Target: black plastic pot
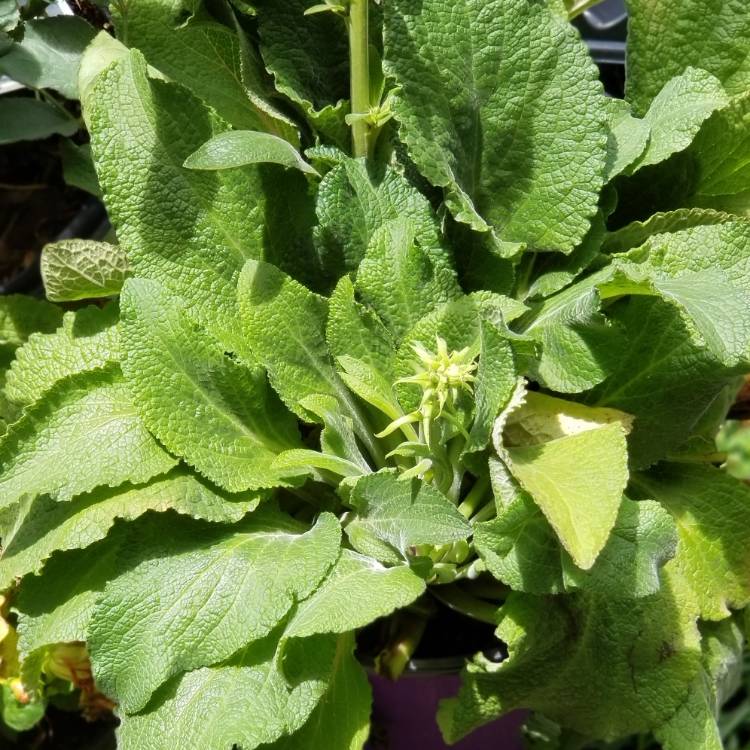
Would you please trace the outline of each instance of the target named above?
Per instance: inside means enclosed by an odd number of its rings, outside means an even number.
[[[373,691],[373,709],[371,734],[366,750],[434,750],[501,750],[522,750],[521,727],[527,716],[525,711],[515,712],[475,731],[468,737],[451,746],[445,744],[435,721],[439,701],[456,695],[460,685],[460,671],[465,663],[463,659],[447,659],[413,660],[405,674],[396,683],[371,672],[370,679]]]
[[[628,17],[624,0],[605,0],[577,17],[574,23],[590,50],[592,57],[599,67],[602,81],[608,94],[621,99],[624,94],[626,54],[627,21]]]

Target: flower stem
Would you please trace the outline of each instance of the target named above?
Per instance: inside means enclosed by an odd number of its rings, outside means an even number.
[[[451,584],[432,588],[431,593],[439,600],[452,609],[480,621],[496,625],[498,620],[498,607],[490,603],[474,597],[456,584]]]
[[[369,125],[363,117],[369,113],[370,105],[369,61],[369,0],[351,0],[349,8],[349,26],[351,93],[351,108],[353,117],[351,122],[353,139],[353,153],[355,157],[367,157],[369,148]]]
[[[474,485],[458,508],[459,512],[466,518],[469,519],[476,513],[477,509],[483,505],[485,500],[485,495],[490,486],[489,476],[485,475],[477,479]]]

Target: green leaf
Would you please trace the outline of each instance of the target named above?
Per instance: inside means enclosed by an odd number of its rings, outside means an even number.
[[[386,568],[378,561],[345,548],[330,573],[314,594],[299,604],[286,629],[285,637],[297,638],[326,633],[344,633],[366,626],[378,618],[385,617],[410,604],[425,591],[425,582],[406,565]]]
[[[361,466],[344,458],[310,449],[291,449],[281,453],[273,460],[272,469],[285,476],[291,476],[309,474],[319,478],[317,470],[322,470],[343,478],[358,477],[364,473]]]
[[[695,204],[711,206],[715,202],[715,208],[721,209],[725,200],[727,210],[747,216],[749,212],[747,199],[749,171],[747,161],[750,154],[750,137],[747,124],[750,117],[750,94],[745,93],[731,100],[728,106],[713,115],[706,123],[696,138],[691,154],[699,165],[699,178],[695,190]],[[732,143],[731,149],[721,148],[726,143]]]
[[[408,219],[387,222],[375,234],[357,273],[356,288],[365,303],[371,307],[398,341],[424,316],[441,305],[461,295],[461,291],[453,271],[435,264],[416,242],[416,229]]]
[[[467,666],[459,697],[442,702],[437,717],[444,736],[453,743],[475,728],[517,708],[531,708],[585,735],[609,740],[655,728],[671,717],[686,697],[691,682],[701,667],[700,637],[693,617],[682,608],[676,594],[669,586],[656,596],[619,601],[597,596],[553,598],[514,593],[505,601],[497,634],[508,646],[510,658],[497,665],[480,656]]]
[[[332,514],[323,514],[314,528],[305,533],[293,520],[276,512],[255,512],[241,526],[211,532],[194,524],[167,533],[164,525],[155,526],[133,549],[135,565],[108,585],[91,622],[88,643],[99,689],[117,699],[125,713],[143,710],[154,691],[174,674],[220,662],[252,642],[267,636],[288,613],[297,599],[305,598],[315,589],[339,554],[340,526]]]
[[[641,246],[652,236],[680,231],[694,227],[705,225],[719,224],[734,221],[733,217],[729,214],[709,209],[694,208],[652,214],[646,221],[635,221],[613,232],[608,233],[604,241],[603,250],[612,254],[622,252]]]
[[[27,343],[18,349],[7,375],[5,392],[9,399],[19,404],[30,404],[40,399],[57,382],[69,376],[84,372],[100,369],[119,362],[120,350],[117,324],[119,313],[118,304],[112,303],[103,308],[91,306],[64,314],[61,327],[53,333],[36,333],[31,335]]]
[[[343,147],[349,146],[350,134],[344,119],[349,110],[349,52],[345,27],[339,18],[327,13],[305,16],[304,12],[308,6],[307,0],[289,0],[281,4],[273,0],[260,0],[254,3],[257,12],[261,52],[267,67],[274,76],[276,88],[300,107],[316,130],[328,141]]]
[[[317,748],[326,747],[335,750],[362,750],[370,732],[371,688],[365,672],[354,656],[353,651],[355,643],[353,634],[345,634],[338,638],[333,671],[327,690],[304,726],[295,734],[282,738],[271,746],[267,750],[298,750],[302,748]]]
[[[331,355],[340,361],[344,358],[358,360],[373,373],[386,381],[390,390],[391,384],[396,378],[392,362],[396,347],[392,334],[374,312],[356,300],[354,286],[348,276],[343,276],[336,286],[329,300],[329,307],[326,331],[326,339]],[[351,370],[344,365],[344,370]]]
[[[610,269],[610,274],[596,285],[603,299],[629,294],[633,295],[658,296],[678,308],[695,342],[706,349],[721,365],[730,368],[746,362],[750,354],[750,317],[747,312],[750,301],[750,295],[746,289],[737,289],[722,271],[717,269],[694,271],[688,270],[669,275],[648,270],[648,262],[640,266],[632,266],[625,262],[616,262]]]
[[[305,398],[301,404],[305,410],[316,415],[324,425],[320,438],[321,449],[328,454],[339,457],[348,461],[360,468],[359,473],[369,473],[371,469],[366,459],[362,454],[354,433],[352,421],[340,412],[337,400],[329,396],[317,395]]]
[[[81,103],[85,106],[85,102],[90,94],[93,86],[104,71],[116,62],[128,59],[130,53],[127,47],[120,41],[116,39],[110,34],[103,30],[95,36],[86,49],[82,57],[78,71],[78,84]],[[159,78],[163,80],[168,80],[160,72],[148,65],[148,73],[151,78]]]
[[[64,139],[60,143],[60,155],[62,160],[63,176],[66,184],[76,187],[89,193],[100,199],[102,195],[91,155],[90,144],[77,145],[72,140]]]
[[[729,101],[720,83],[715,77],[703,70],[696,68],[689,68],[682,74],[669,81],[654,99],[644,117],[644,121],[650,128],[650,139],[646,150],[629,171],[634,172],[640,168],[664,161],[671,155],[688,147],[704,122],[713,112],[726,106]]]
[[[589,570],[605,545],[619,513],[623,491],[628,481],[627,450],[624,430],[621,424],[614,423],[535,445],[507,449],[511,471],[545,514],[561,542],[578,567]]]
[[[667,561],[673,558],[677,549],[678,537],[674,522],[667,511],[658,502],[646,501],[635,502],[624,497],[616,522],[609,539],[593,567],[588,572],[577,568],[565,554],[562,558],[565,585],[568,590],[580,589],[612,599],[627,599],[655,595],[661,587],[661,570]]]
[[[20,18],[20,15],[16,0],[0,0],[0,31],[5,32],[13,30],[16,26]]]
[[[309,174],[317,175],[317,171],[310,165],[288,141],[267,133],[245,130],[238,130],[221,133],[205,143],[185,160],[184,166],[189,169],[204,170],[222,170],[260,163],[274,163],[287,168],[296,169]]]
[[[263,368],[247,366],[227,356],[223,347],[191,320],[188,303],[175,297],[157,283],[142,279],[131,279],[126,283],[122,296],[121,331],[124,353],[123,370],[145,424],[164,444],[216,484],[232,492],[279,485],[280,477],[269,465],[279,452],[300,444],[296,421],[268,386]]]
[[[632,102],[636,113],[644,113],[653,99],[670,79],[682,73],[690,66],[704,69],[718,78],[731,95],[746,91],[750,82],[750,21],[743,0],[730,0],[708,7],[700,0],[663,0],[656,6],[649,0],[628,0],[629,12],[627,99]]]
[[[543,3],[529,3],[524,0],[470,0],[457,5],[446,0],[398,0],[385,5],[385,69],[399,87],[394,109],[401,136],[417,166],[432,184],[446,189],[446,203],[456,219],[480,230],[494,229],[501,240],[528,244],[538,249],[571,251],[585,235],[602,185],[606,150],[606,107],[587,50],[570,26]],[[450,44],[446,44],[445,29],[451,29]]]
[[[534,268],[536,277],[530,287],[526,299],[537,297],[547,297],[552,295],[569,285],[586,269],[596,261],[602,249],[602,244],[606,236],[606,219],[604,211],[600,209],[592,221],[590,229],[578,247],[569,256],[561,256],[554,254],[547,254],[543,256],[538,256]]]
[[[143,425],[128,389],[117,371],[110,369],[67,378],[50,390],[44,400],[29,407],[18,421],[10,427],[0,443],[0,463],[5,467],[0,482],[0,507],[8,507],[25,495],[48,494],[63,501],[100,486],[116,486],[126,481],[142,483],[172,468],[177,462],[160,447]]]
[[[55,134],[70,136],[79,130],[79,122],[60,108],[40,100],[19,96],[15,97],[5,95],[3,99],[0,111],[0,145],[22,141],[44,139]]]
[[[199,4],[190,0],[143,0],[135,4],[122,4],[113,9],[113,18],[118,38],[128,46],[139,49],[149,62],[172,80],[186,87],[236,128],[268,131],[284,136],[293,131],[290,127],[273,116],[265,100],[266,90],[260,86],[263,81],[259,70],[254,70],[243,46],[243,42],[234,30],[215,22],[205,11],[199,10]],[[247,91],[251,72],[257,76],[252,91]]]
[[[37,332],[52,333],[61,325],[63,313],[62,309],[43,300],[39,300],[29,296],[19,295],[0,295],[0,347],[14,349],[26,342],[31,334]]]
[[[191,300],[194,315],[231,348],[243,352],[244,342],[237,332],[235,290],[240,270],[246,259],[263,255],[264,215],[268,210],[260,171],[251,167],[212,173],[183,169],[184,160],[211,137],[226,129],[208,109],[181,87],[148,79],[145,62],[138,52],[133,51],[105,70],[96,80],[84,101],[84,111],[92,139],[92,151],[109,214],[117,228],[119,241],[126,252],[133,275],[159,281],[175,293]]]
[[[305,397],[319,394],[330,395],[345,403],[348,397],[343,384],[335,372],[329,356],[324,333],[327,315],[327,302],[271,265],[263,262],[248,261],[241,274],[238,289],[241,318],[247,340],[253,352],[267,369],[272,385],[290,409],[303,418],[310,418],[300,404]]]
[[[400,218],[411,222],[419,245],[435,264],[451,265],[449,255],[443,246],[437,222],[430,204],[406,178],[390,166],[378,171],[369,167],[364,161],[343,157],[325,176],[319,186],[316,208],[318,223],[315,232],[317,244],[330,265],[353,272],[357,270],[375,234],[384,224]]]
[[[707,218],[711,219],[697,225],[653,234],[640,247],[625,256],[628,260],[644,264],[669,277],[677,277],[684,272],[716,271],[721,272],[737,289],[750,291],[750,222],[738,219],[719,221],[714,221],[712,216]]]
[[[41,270],[47,296],[52,301],[72,301],[114,296],[120,293],[128,268],[128,262],[123,249],[119,246],[104,242],[89,240],[71,239],[48,244],[43,249],[41,264]]]
[[[183,469],[176,469],[169,474],[138,487],[126,484],[115,489],[101,488],[77,498],[69,503],[59,503],[45,496],[35,499],[18,517],[9,533],[4,534],[2,556],[0,560],[0,587],[5,588],[16,578],[20,578],[30,573],[38,573],[53,552],[87,547],[106,536],[117,520],[132,521],[149,511],[162,513],[168,510],[213,522],[236,522],[258,505],[259,496],[249,493],[232,497],[209,486]]]
[[[298,641],[291,655],[288,648],[277,651],[278,634],[273,634],[242,651],[227,664],[195,670],[174,678],[160,689],[145,711],[132,716],[123,715],[118,733],[118,747],[122,750],[172,750],[176,748],[212,748],[227,750],[236,747],[251,750],[298,730],[307,720],[328,687],[335,656],[336,639],[328,636]],[[290,661],[295,667],[293,678],[288,675]]]
[[[14,43],[10,49],[0,57],[0,73],[4,73],[25,86],[36,89],[53,89],[69,99],[78,99],[78,70],[83,52],[96,33],[92,26],[81,17],[60,15],[52,18],[36,18],[24,23],[22,40]]]
[[[359,479],[352,490],[349,502],[356,514],[354,518],[345,528],[351,539],[360,533],[364,533],[390,545],[406,556],[410,547],[424,544],[440,545],[467,539],[472,529],[454,504],[433,486],[416,479],[405,481],[399,480],[393,470],[383,470]]]
[[[515,590],[536,594],[556,594],[565,592],[561,563],[561,548],[554,531],[530,495],[521,489],[501,459],[494,457],[489,462],[491,479],[496,500],[497,519],[474,525],[474,545],[477,553],[493,576]]]
[[[724,745],[717,721],[717,715],[725,700],[735,692],[740,686],[744,640],[738,626],[733,621],[726,621],[718,625],[708,624],[703,626],[703,667],[691,685],[687,698],[672,718],[654,733],[664,750],[724,750]]]
[[[563,393],[578,393],[589,389],[605,380],[617,367],[621,360],[626,343],[622,330],[600,313],[600,300],[592,282],[587,278],[535,306],[524,320],[526,324],[521,329],[524,335],[541,344],[542,352],[538,362],[532,365],[535,378],[548,388]]]
[[[607,148],[607,159],[605,173],[605,183],[617,176],[642,156],[648,145],[651,134],[651,127],[649,122],[632,116],[630,107],[627,102],[615,98],[606,100],[610,115],[610,130]]]
[[[646,168],[627,180],[618,181],[620,205],[611,223],[618,227],[629,221],[636,220],[644,221],[656,211],[666,212],[685,207],[700,207],[747,217],[750,213],[750,191],[748,187],[748,165],[750,158],[750,139],[747,124],[750,113],[750,95],[745,93],[731,99],[728,105],[714,113],[706,120],[688,149],[672,157],[664,164],[654,168]]]
[[[703,619],[718,620],[730,616],[731,610],[744,608],[750,601],[750,552],[746,543],[746,530],[750,521],[750,490],[745,484],[710,466],[664,463],[644,474],[639,474],[633,479],[637,487],[666,507],[676,521],[680,542],[678,553],[673,565],[686,580],[691,600],[684,605],[694,607]]]
[[[97,602],[107,583],[118,571],[118,560],[129,537],[127,532],[139,529],[135,527],[118,527],[106,538],[82,550],[76,550],[55,555],[47,562],[41,575],[26,577],[13,604],[13,608],[18,614],[19,651],[24,661],[22,668],[25,683],[32,687],[39,675],[34,673],[34,656],[46,647],[59,643],[85,642],[89,623]]]
[[[513,350],[508,340],[498,328],[483,319],[480,323],[480,357],[474,386],[475,400],[474,419],[464,451],[469,453],[483,450],[489,443],[496,418],[502,409],[507,404],[516,388],[517,380]]]
[[[636,502],[624,498],[608,541],[591,569],[582,571],[561,548],[553,529],[531,497],[517,486],[505,467],[491,463],[492,477],[497,499],[497,519],[475,525],[474,546],[492,575],[516,590],[538,595],[566,593],[578,589],[605,596],[612,600],[637,598],[656,594],[661,586],[661,571],[665,563],[674,556],[677,540],[675,525],[668,513],[655,502],[647,501]]]
[[[592,404],[620,409],[635,416],[634,428],[629,438],[630,462],[635,469],[647,467],[677,448],[691,435],[694,428],[727,386],[734,382],[736,373],[722,369],[704,347],[695,345],[680,313],[674,306],[657,299],[632,298],[624,307],[611,314],[628,333],[628,345],[607,381],[587,395],[587,401]]]

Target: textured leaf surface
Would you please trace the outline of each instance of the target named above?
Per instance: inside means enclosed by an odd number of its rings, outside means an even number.
[[[343,633],[368,625],[379,617],[384,617],[412,603],[425,589],[424,581],[404,564],[388,569],[372,558],[344,549],[329,575],[314,594],[299,605],[286,630],[286,636],[299,638],[320,633]]]
[[[249,643],[268,636],[297,600],[311,594],[339,554],[340,528],[334,516],[325,513],[313,529],[303,534],[296,523],[281,514],[256,512],[239,528],[209,532],[205,528],[187,527],[184,534],[165,537],[165,527],[159,528],[134,551],[142,561],[108,585],[94,615],[88,639],[97,682],[103,691],[117,699],[125,712],[141,711],[157,688],[170,677],[183,671],[221,662]]]
[[[571,597],[564,600],[513,593],[502,609],[498,637],[509,645],[510,659],[495,665],[479,657],[467,667],[459,697],[442,703],[437,719],[446,738],[454,742],[474,728],[518,707],[533,708],[583,734],[610,739],[659,726],[675,713],[686,697],[690,683],[699,670],[701,658],[699,634],[693,618],[683,610],[669,587],[657,596],[620,602],[601,597]]]
[[[313,595],[299,604],[286,630],[286,637],[302,637],[323,633],[344,633],[369,624],[378,618],[386,616],[410,604],[425,591],[425,582],[406,565],[387,568],[372,558],[344,549],[329,575]]]
[[[535,373],[538,379],[549,388],[562,393],[575,393],[587,390],[606,379],[619,363],[625,343],[622,331],[601,314],[599,297],[591,281],[587,279],[551,297],[535,307],[523,329],[523,333],[541,344],[542,350],[538,363],[534,364]]]
[[[357,359],[381,375],[386,382],[389,390],[395,378],[392,362],[396,349],[393,336],[374,312],[355,300],[355,289],[348,276],[342,276],[329,300],[329,310],[326,331],[326,339],[331,355],[336,358],[347,357]]]
[[[446,202],[456,218],[477,228],[494,228],[502,240],[526,243],[541,249],[571,251],[586,233],[602,182],[606,152],[606,106],[585,48],[567,24],[542,3],[472,0],[458,4],[441,0],[400,0],[385,5],[386,70],[401,88],[394,109],[400,125],[400,133],[420,171],[435,185],[446,188]],[[452,29],[447,45],[444,30]]]
[[[616,521],[628,476],[625,434],[622,425],[615,423],[533,446],[508,449],[511,471],[543,511],[565,548],[579,567],[589,570],[603,548]]]
[[[495,419],[511,398],[518,380],[512,348],[506,337],[490,322],[483,320],[480,324],[480,357],[474,386],[475,400],[475,408],[474,419],[465,448],[466,453],[482,450],[487,446],[490,440]]]
[[[702,270],[681,270],[669,275],[648,268],[647,263],[639,267],[623,262],[617,262],[610,267],[610,273],[596,285],[604,299],[630,294],[635,295],[658,296],[677,307],[694,341],[724,367],[731,368],[747,361],[750,354],[750,316],[747,311],[750,303],[750,295],[746,289],[735,287],[721,269]],[[688,269],[691,264],[689,258],[685,258]]]
[[[30,404],[39,399],[57,382],[68,376],[103,368],[119,361],[119,337],[116,323],[119,315],[117,304],[111,304],[103,308],[92,306],[64,314],[61,327],[53,333],[33,333],[27,343],[18,350],[7,376],[6,393],[10,399],[20,404]]]
[[[349,98],[349,54],[345,27],[333,13],[323,13],[305,16],[304,12],[309,6],[308,0],[290,0],[280,3],[270,0],[261,0],[254,3],[258,19],[262,55],[268,68],[274,76],[277,89],[298,105],[327,140],[342,146],[348,145],[349,133],[344,118],[348,111],[348,104],[344,103]]]
[[[264,130],[276,124],[260,101],[249,96],[245,86],[247,78],[243,74],[243,58],[241,41],[231,29],[214,21],[205,13],[197,12],[199,4],[186,0],[143,0],[134,4],[121,4],[112,10],[118,38],[130,47],[138,48],[150,63],[173,80],[189,89],[235,127]],[[256,90],[256,95],[261,96],[264,92]]]
[[[538,256],[535,266],[539,274],[530,287],[527,298],[542,297],[548,297],[563,289],[570,284],[588,267],[599,257],[603,241],[606,236],[606,221],[604,213],[601,209],[592,220],[591,227],[579,246],[569,256],[562,256],[551,254],[544,256]]]
[[[654,595],[661,588],[661,569],[675,554],[678,542],[678,536],[673,520],[659,503],[647,501],[635,502],[624,498],[615,525],[605,546],[593,567],[585,572],[576,567],[567,556],[563,556],[564,579],[567,589],[581,589],[613,599],[625,599]]]
[[[731,614],[730,609],[740,609],[750,603],[750,553],[746,542],[748,525],[750,521],[750,490],[743,483],[712,467],[677,464],[661,464],[647,474],[639,474],[635,479],[638,487],[660,502],[675,518],[680,540],[678,554],[673,564],[687,581],[694,599],[685,606],[694,606],[702,618],[713,620],[723,619]]]
[[[92,150],[107,208],[129,260],[134,275],[159,280],[176,293],[190,299],[196,316],[232,346],[243,347],[237,333],[235,291],[239,271],[247,258],[261,257],[264,203],[262,183],[258,172],[251,168],[212,173],[183,169],[183,160],[214,135],[225,130],[207,108],[178,86],[148,79],[145,63],[138,52],[131,52],[100,75],[84,101],[84,111],[92,138]]]
[[[127,485],[114,489],[99,489],[77,498],[69,503],[58,503],[45,496],[40,497],[30,503],[29,509],[22,513],[11,532],[4,535],[2,554],[0,558],[0,586],[5,589],[15,578],[38,572],[53,552],[84,548],[105,537],[117,520],[132,521],[149,511],[160,512],[171,510],[200,519],[216,522],[232,522],[240,520],[245,513],[257,506],[259,498],[251,494],[229,496],[217,491],[182,469],[176,469],[165,477],[156,479],[145,485],[137,487]]]
[[[642,156],[647,147],[651,134],[651,129],[649,123],[643,120],[632,116],[630,106],[624,101],[617,99],[608,99],[607,104],[610,116],[610,132],[607,147],[607,157],[605,175],[605,183],[622,172]]]
[[[175,460],[161,448],[147,431],[137,412],[128,388],[115,371],[89,373],[62,381],[40,402],[27,409],[19,421],[11,426],[0,442],[0,461],[4,469],[0,482],[0,506],[7,507],[25,495],[48,494],[59,500],[66,500],[100,486],[116,486],[126,481],[141,483],[167,471],[175,465]]]
[[[122,307],[121,326],[125,355],[123,369],[145,423],[169,449],[182,456],[201,473],[227,490],[237,491],[279,484],[279,476],[269,466],[275,455],[299,442],[296,422],[267,384],[265,373],[258,367],[250,368],[226,356],[223,348],[189,318],[187,304],[150,280],[135,279],[127,282],[121,300]]]
[[[345,158],[325,175],[319,186],[316,208],[319,224],[316,228],[316,240],[330,266],[356,271],[376,231],[386,223],[400,218],[410,220],[415,232],[415,238],[423,250],[437,263],[446,263],[447,254],[442,246],[436,218],[428,202],[406,178],[390,167],[384,169],[382,173],[370,173],[364,161]]]
[[[128,270],[127,258],[122,247],[99,241],[74,239],[60,241],[46,245],[42,251],[41,270],[47,296],[52,301],[72,301],[114,296],[119,293]]]
[[[294,411],[304,417],[299,401],[308,396],[320,394],[331,395],[339,399],[346,398],[345,388],[333,369],[325,338],[327,302],[269,264],[249,261],[243,270],[238,287],[239,302],[243,324],[250,347],[267,369],[272,384],[283,400]]]
[[[53,333],[62,322],[63,311],[58,307],[43,300],[39,300],[29,296],[18,294],[0,296],[0,347],[14,349],[26,342],[33,332]]]
[[[423,544],[443,544],[468,538],[470,531],[470,526],[454,505],[445,496],[432,486],[419,480],[401,481],[393,471],[384,470],[361,478],[353,488],[349,502],[356,511],[356,517],[346,528],[348,534],[361,529],[405,554],[409,547]]]
[[[630,171],[666,160],[671,155],[688,147],[704,122],[714,111],[728,105],[728,99],[718,79],[700,68],[688,68],[683,74],[669,81],[654,99],[643,120],[650,127],[650,138],[646,150]]]
[[[291,168],[312,174],[317,174],[316,170],[304,160],[296,149],[287,141],[274,135],[257,131],[243,130],[236,130],[219,134],[204,144],[186,159],[184,166],[191,169],[206,170],[216,170],[233,168],[260,163],[275,163],[287,168]]]
[[[606,251],[612,253],[624,252],[642,245],[653,235],[677,232],[694,227],[736,221],[730,214],[708,209],[694,208],[656,213],[644,221],[635,221],[618,230],[608,233],[604,241],[603,246]]]
[[[351,633],[339,637],[332,675],[326,691],[310,717],[301,730],[291,736],[282,738],[267,750],[295,750],[326,747],[332,750],[362,750],[370,731],[371,689],[366,673],[353,654],[354,639]]]
[[[703,663],[701,672],[695,678],[685,701],[672,718],[654,733],[664,750],[723,750],[724,746],[717,721],[718,710],[727,698],[740,686],[744,640],[737,624],[731,621],[725,621],[720,624],[704,624],[702,628]]]
[[[118,557],[127,538],[123,528],[112,532],[108,538],[85,549],[68,552],[53,556],[47,563],[41,575],[26,577],[13,606],[19,617],[19,651],[28,664],[23,664],[27,679],[35,679],[32,655],[43,647],[58,643],[85,642],[91,616],[107,582],[118,571]]]
[[[77,75],[81,57],[84,50],[95,34],[95,29],[81,17],[60,15],[52,18],[35,18],[24,23],[22,39],[14,44],[0,58],[0,72],[33,89],[51,88],[70,99],[78,99]]]
[[[734,379],[731,371],[722,370],[705,350],[694,343],[677,309],[658,299],[634,298],[616,316],[628,332],[628,346],[617,367],[606,382],[592,392],[588,399],[590,403],[617,408],[635,416],[634,428],[629,437],[630,462],[636,468],[648,466],[666,455],[686,440],[703,415]]]
[[[299,729],[308,718],[326,690],[334,659],[336,641],[330,636],[299,641],[291,655],[286,649],[283,667],[281,654],[276,652],[278,637],[273,634],[243,651],[228,664],[199,669],[175,678],[160,689],[146,711],[133,716],[122,716],[117,745],[124,750],[172,750],[176,748],[210,748],[214,750],[231,750],[236,747],[250,750]],[[291,660],[296,668],[292,679],[284,671]]]
[[[453,271],[434,264],[430,258],[416,243],[416,229],[409,220],[397,220],[385,224],[375,233],[357,273],[356,288],[365,303],[369,305],[386,325],[397,341],[423,317],[441,305],[462,295]]]
[[[492,574],[515,590],[539,595],[562,593],[580,589],[615,599],[627,599],[653,595],[659,591],[661,584],[660,576],[663,565],[674,556],[677,540],[674,523],[668,513],[655,502],[623,500],[616,521],[606,544],[590,571],[582,571],[561,548],[553,529],[529,495],[515,485],[505,470],[494,468],[493,485],[497,488],[498,479],[502,482],[496,519],[475,525],[474,545]]]
[[[628,70],[627,97],[632,102],[637,113],[645,112],[651,101],[672,77],[680,74],[689,66],[703,68],[718,78],[730,94],[745,92],[750,82],[750,23],[745,2],[741,0],[713,0],[707,4],[702,0],[663,0],[657,4],[647,0],[627,0],[630,13],[628,44]]]

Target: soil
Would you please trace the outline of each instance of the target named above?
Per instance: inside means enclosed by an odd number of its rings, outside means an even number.
[[[43,141],[22,142],[0,146],[0,290],[23,274],[25,288],[10,291],[32,291],[38,280],[38,274],[34,273],[42,247],[54,239],[76,214],[87,199],[87,194],[64,183],[58,149],[58,138],[54,137]]]

